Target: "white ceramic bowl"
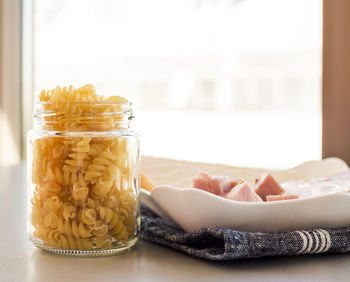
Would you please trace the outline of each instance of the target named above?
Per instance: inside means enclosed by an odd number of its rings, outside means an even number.
[[[154,188],[151,193],[142,189],[141,200],[156,213],[167,220],[176,222],[186,231],[191,231],[206,226],[217,226],[230,228],[235,230],[246,231],[276,232],[281,231],[307,229],[350,226],[350,193],[344,192],[339,192],[301,199],[271,202],[239,202],[226,199],[199,189],[191,188],[178,188],[166,185],[161,185]],[[311,161],[291,169],[293,171],[297,171],[309,178],[317,178],[334,174],[347,170],[349,168],[344,161],[336,158],[332,158],[321,161]]]

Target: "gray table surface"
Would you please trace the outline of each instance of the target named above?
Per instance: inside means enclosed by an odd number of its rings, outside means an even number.
[[[0,217],[1,221],[0,234],[0,281],[121,281],[182,281],[319,281],[350,281],[350,254],[334,255],[320,255],[270,258],[223,262],[213,262],[197,259],[165,247],[160,246],[139,240],[136,246],[126,253],[121,255],[97,258],[81,258],[60,256],[49,254],[34,247],[28,239],[26,231],[26,186],[25,165],[10,167],[0,167]]]

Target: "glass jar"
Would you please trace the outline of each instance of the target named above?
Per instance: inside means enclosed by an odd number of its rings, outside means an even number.
[[[140,227],[139,181],[140,167],[139,138],[132,125],[134,117],[131,103],[114,99],[108,99],[100,102],[58,102],[42,101],[36,103],[33,116],[33,128],[28,134],[28,171],[29,181],[28,226],[30,237],[35,246],[54,253],[88,256],[109,255],[131,247],[136,243]]]

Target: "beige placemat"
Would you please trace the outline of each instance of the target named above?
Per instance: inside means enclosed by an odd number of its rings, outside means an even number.
[[[211,174],[228,176],[232,178],[241,178],[249,183],[253,184],[255,182],[255,178],[261,176],[261,174],[268,171],[281,183],[296,180],[301,180],[307,177],[295,172],[286,170],[274,170],[239,167],[225,165],[194,162],[147,156],[142,156],[141,169],[142,171],[151,182],[156,185],[165,184],[172,185],[178,187],[190,187],[192,183],[192,177],[196,175],[200,171],[204,171]]]

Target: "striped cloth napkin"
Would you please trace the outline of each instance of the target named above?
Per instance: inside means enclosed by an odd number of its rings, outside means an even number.
[[[344,253],[350,251],[350,227],[342,228],[305,230],[285,232],[268,233],[260,232],[246,232],[236,231],[226,228],[210,226],[199,229],[192,232],[186,232],[178,226],[169,223],[156,215],[142,204],[141,211],[141,238],[165,246],[181,251],[190,255],[204,259],[219,261],[273,256],[311,254],[328,253]]]

